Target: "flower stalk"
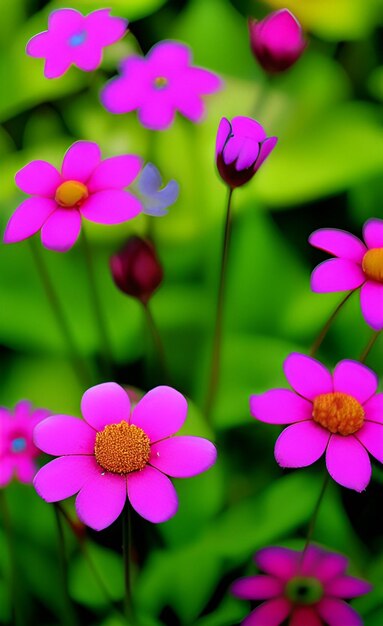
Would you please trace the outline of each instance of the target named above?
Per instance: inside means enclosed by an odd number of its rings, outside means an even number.
[[[310,350],[309,355],[313,358],[317,352],[325,339],[330,328],[332,324],[345,304],[354,292],[354,289],[345,296],[337,306],[324,325],[317,336]]]

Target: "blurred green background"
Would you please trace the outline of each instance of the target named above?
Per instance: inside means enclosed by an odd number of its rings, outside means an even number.
[[[171,522],[155,527],[134,516],[135,595],[142,620],[149,626],[231,626],[240,622],[250,607],[230,597],[227,589],[236,576],[254,572],[250,557],[257,548],[274,543],[301,548],[322,479],[324,465],[284,474],[273,460],[273,446],[279,429],[254,422],[249,415],[248,395],[284,384],[281,364],[290,350],[306,351],[342,295],[312,295],[309,286],[310,270],[325,256],[309,248],[306,237],[317,227],[333,226],[359,233],[366,218],[382,216],[383,172],[383,52],[379,45],[383,32],[383,0],[269,0],[265,2],[232,0],[108,0],[107,6],[131,21],[131,35],[107,50],[101,70],[89,75],[72,68],[64,77],[50,82],[43,77],[43,61],[26,57],[24,50],[28,38],[46,28],[48,12],[67,3],[38,0],[16,0],[1,3],[0,108],[0,217],[2,229],[23,196],[14,185],[14,173],[31,159],[43,158],[59,166],[65,149],[77,138],[98,141],[105,157],[132,151],[157,164],[166,182],[172,177],[180,182],[180,199],[164,219],[141,217],[121,227],[85,226],[95,250],[98,284],[113,346],[118,382],[145,389],[165,381],[145,363],[154,356],[140,305],[116,290],[109,273],[108,260],[129,234],[146,234],[149,222],[165,269],[165,282],[152,301],[152,309],[164,341],[172,384],[191,398],[187,432],[213,437],[220,449],[217,467],[198,478],[177,482],[181,510]],[[22,397],[52,411],[78,415],[83,387],[76,378],[31,258],[28,242],[0,247],[0,318],[1,370],[0,403],[10,408]],[[197,127],[178,117],[171,130],[155,134],[139,126],[135,114],[113,117],[102,108],[97,97],[106,78],[114,74],[118,59],[137,51],[136,38],[145,53],[157,40],[176,38],[191,44],[196,62],[223,75],[226,89],[208,99],[206,120]],[[254,115],[280,143],[254,180],[234,195],[234,221],[228,280],[222,379],[211,428],[198,411],[206,388],[226,190],[214,170],[215,132],[221,116]],[[374,582],[375,592],[354,603],[368,626],[381,626],[383,619],[383,471],[376,468],[368,490],[362,496],[331,485],[321,509],[314,540],[350,556],[353,572]],[[17,542],[18,588],[25,625],[51,626],[62,623],[62,595],[57,564],[57,541],[53,512],[29,487],[14,483],[5,490]],[[289,72],[270,81],[257,66],[249,50],[246,19],[285,6],[294,11],[308,33],[311,45],[299,63]],[[42,251],[81,353],[97,362],[101,356],[81,250],[77,246],[65,255]],[[123,623],[112,611],[100,586],[68,531],[70,591],[82,625],[117,626]],[[370,337],[355,294],[336,320],[319,354],[330,367],[342,358],[357,358]],[[114,600],[122,600],[121,521],[100,534],[89,532],[89,549],[94,564]],[[3,531],[0,527],[0,623],[10,623],[8,591],[9,566]],[[383,344],[378,342],[367,363],[383,374]],[[79,0],[71,5],[85,12],[104,7],[98,0]]]

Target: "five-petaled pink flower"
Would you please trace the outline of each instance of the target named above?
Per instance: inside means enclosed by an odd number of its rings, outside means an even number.
[[[268,547],[257,552],[254,559],[262,574],[237,580],[232,587],[232,593],[243,600],[264,601],[242,622],[242,626],[282,626],[285,622],[287,626],[363,626],[363,621],[357,612],[344,601],[367,594],[373,588],[368,582],[347,575],[348,560],[344,556],[310,545],[304,553],[281,547]]]
[[[140,122],[146,127],[153,130],[162,130],[168,128],[172,123],[177,110],[184,116],[194,122],[198,122],[202,119],[205,109],[201,96],[205,94],[212,94],[221,88],[221,81],[215,74],[202,68],[192,66],[191,50],[185,44],[169,41],[164,41],[157,44],[151,49],[146,58],[134,55],[124,60],[121,65],[121,76],[113,79],[106,85],[101,95],[102,103],[109,112],[116,114],[121,114],[137,110]]]
[[[3,487],[10,482],[14,474],[20,482],[27,483],[31,483],[36,472],[35,462],[35,458],[40,454],[40,450],[36,447],[33,441],[33,430],[38,423],[49,415],[49,411],[42,409],[33,409],[30,403],[26,401],[21,401],[15,407],[14,412],[0,406],[0,487]]]
[[[157,387],[146,394],[131,411],[131,403],[125,390],[115,383],[104,383],[91,388],[83,395],[81,407],[85,422],[69,415],[55,415],[42,422],[35,431],[35,443],[40,449],[49,454],[61,456],[44,466],[35,477],[34,485],[39,495],[48,502],[55,502],[69,497],[79,492],[76,501],[76,510],[81,521],[98,531],[110,525],[120,514],[128,497],[133,508],[144,518],[155,523],[165,522],[177,513],[178,503],[176,491],[168,476],[179,478],[191,477],[205,471],[216,462],[216,449],[211,442],[203,438],[191,436],[171,436],[183,426],[187,413],[187,401],[176,389],[164,386]]]
[[[115,43],[123,37],[127,29],[127,21],[122,18],[110,16],[110,9],[99,9],[85,16],[73,8],[62,8],[54,11],[49,15],[48,30],[35,35],[28,43],[26,49],[27,54],[32,57],[45,58],[44,76],[49,79],[56,78],[64,74],[72,64],[85,71],[92,71],[98,68],[102,61],[103,48]]]
[[[309,239],[310,244],[335,256],[335,259],[326,260],[316,267],[312,274],[311,281],[312,291],[321,293],[354,290],[361,287],[360,297],[362,313],[367,323],[375,330],[383,330],[383,220],[377,219],[370,219],[365,224],[363,230],[364,244],[359,238],[345,231],[336,229],[321,229],[314,232]]]
[[[251,49],[256,58],[265,71],[272,73],[279,73],[284,71],[291,67],[300,57],[306,48],[306,41],[303,35],[301,25],[294,15],[287,9],[282,9],[268,15],[265,19],[258,21],[253,19],[249,19],[249,29]]]
[[[332,376],[325,366],[318,361],[302,354],[292,353],[285,359],[284,370],[287,379],[294,391],[287,389],[273,389],[249,399],[252,416],[263,422],[275,424],[292,424],[280,434],[275,446],[275,457],[280,466],[287,468],[306,467],[315,462],[326,452],[326,466],[331,477],[341,485],[359,492],[366,488],[371,478],[371,465],[368,452],[383,463],[383,393],[377,394],[378,379],[375,373],[363,364],[350,360],[344,360],[338,363]]]
[[[82,217],[93,222],[104,224],[118,224],[136,217],[143,208],[141,202],[124,188],[131,184],[141,170],[141,159],[134,155],[115,156],[101,161],[100,147],[96,143],[85,141],[78,141],[69,148],[64,157],[61,173],[49,163],[41,160],[32,161],[17,173],[15,179],[17,186],[32,197],[24,201],[16,210],[9,220],[4,237],[4,243],[15,243],[30,237],[41,229],[42,244],[47,248],[61,252],[67,251],[74,245],[80,233]]]

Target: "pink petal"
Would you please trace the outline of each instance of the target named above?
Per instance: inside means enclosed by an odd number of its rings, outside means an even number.
[[[167,521],[176,514],[178,507],[178,500],[175,488],[167,476],[147,465],[143,470],[129,474],[127,478],[128,492],[128,497],[131,504],[138,514],[152,523],[161,523]]]
[[[231,132],[231,124],[226,118],[222,118],[219,125],[217,133],[216,144],[216,156],[221,153],[223,149],[225,144],[228,139]]]
[[[127,31],[128,21],[119,17],[114,17],[110,15],[110,9],[100,9],[92,12],[85,17],[85,24],[87,29],[92,35],[92,40],[94,39],[100,43],[100,45],[105,46],[111,45],[121,39]]]
[[[365,281],[365,276],[360,266],[351,261],[343,259],[330,259],[319,264],[312,273],[311,278],[311,290],[318,293],[334,292],[352,290],[361,286]]]
[[[150,62],[150,66],[158,70],[160,74],[177,71],[185,71],[187,66],[189,66],[191,62],[191,50],[184,44],[178,42],[168,41],[162,41],[153,46],[149,53],[147,58]]]
[[[49,217],[43,226],[41,232],[41,238],[43,246],[49,249],[59,252],[67,252],[76,242],[81,230],[81,216],[77,209],[57,208]]]
[[[317,606],[318,612],[322,618],[330,626],[363,626],[363,621],[357,612],[350,606],[343,601],[328,598],[324,598]]]
[[[44,58],[49,51],[51,39],[48,31],[44,31],[33,36],[28,42],[26,47],[26,51],[27,55],[37,58]]]
[[[21,241],[33,235],[40,230],[47,218],[56,210],[57,206],[54,201],[46,198],[38,197],[34,198],[30,198],[21,203],[11,217],[7,225],[4,236],[4,243],[13,243]]]
[[[94,40],[94,37],[89,37],[84,43],[73,50],[73,63],[80,69],[87,72],[94,71],[101,65],[103,53],[103,50],[100,42]]]
[[[101,152],[99,147],[96,143],[87,141],[77,141],[69,148],[64,156],[62,167],[62,175],[65,180],[73,180],[84,183],[88,181],[94,171],[99,164],[101,159]]]
[[[319,617],[315,608],[311,607],[300,607],[298,606],[293,609],[292,617],[290,619],[289,626],[322,626],[323,624],[322,620]]]
[[[102,431],[108,424],[118,424],[122,421],[129,422],[130,414],[130,400],[126,391],[119,385],[112,382],[97,385],[92,387],[85,392],[81,401],[81,410],[84,418],[91,427],[98,431]]]
[[[288,424],[311,419],[313,408],[312,403],[302,398],[294,392],[288,389],[272,389],[262,394],[250,396],[250,409],[253,417],[263,422],[277,424]]]
[[[377,424],[370,422],[365,422],[361,429],[355,433],[355,437],[361,442],[368,451],[371,454],[379,461],[383,463],[383,424]]]
[[[129,220],[135,217],[141,212],[143,207],[138,199],[128,192],[115,189],[107,189],[109,190],[100,191],[92,195],[85,201],[80,210],[83,217],[92,222],[111,225],[114,224],[119,224]]]
[[[364,255],[367,251],[366,247],[359,238],[345,231],[336,229],[320,229],[311,234],[309,238],[309,243],[313,246],[329,253],[335,256],[360,264],[362,261]]]
[[[260,123],[253,119],[248,117],[242,116],[236,116],[231,120],[232,132],[234,136],[237,135],[246,137],[250,138],[259,143],[263,142],[266,138],[266,133],[263,127]]]
[[[57,169],[48,162],[40,160],[35,160],[28,164],[16,173],[15,178],[16,185],[24,192],[28,194],[42,196],[50,198],[54,197],[57,188],[62,182],[61,176]]]
[[[189,67],[185,75],[185,80],[190,90],[191,90],[196,94],[211,94],[222,88],[222,80],[215,74],[205,69],[197,67]]]
[[[13,458],[10,456],[4,457],[3,455],[0,459],[0,487],[5,487],[12,479],[14,471],[13,466]]]
[[[297,575],[298,568],[300,560],[300,553],[290,549],[281,547],[268,547],[257,552],[255,556],[255,561],[259,569],[286,582],[293,576]]]
[[[126,488],[126,476],[117,474],[105,473],[99,467],[99,471],[92,476],[82,487],[76,499],[76,510],[79,518],[83,523],[97,531],[103,530],[114,522],[122,512],[125,504],[127,495]]]
[[[15,455],[14,460],[14,467],[18,480],[22,483],[27,484],[31,484],[36,473],[37,469],[33,461],[29,456],[25,455],[21,455],[19,456]]]
[[[55,34],[59,34],[65,37],[72,34],[77,30],[79,30],[84,27],[85,19],[81,12],[71,8],[64,8],[60,9],[56,9],[49,14],[48,25],[50,31],[55,31]]]
[[[262,164],[264,163],[275,147],[278,141],[278,137],[270,137],[263,141],[260,147],[260,150],[258,158],[255,164],[254,171],[258,171]]]
[[[59,77],[66,73],[66,72],[72,64],[72,61],[68,54],[61,54],[57,56],[51,55],[47,56],[44,66],[44,74],[45,78],[50,79],[60,78]]]
[[[345,437],[338,435],[332,435],[327,449],[326,460],[327,469],[332,478],[342,486],[361,492],[366,488],[371,478],[371,464],[368,454],[363,446],[352,436]]]
[[[343,575],[346,570],[348,566],[348,559],[342,555],[335,553],[325,553],[323,557],[320,561],[315,568],[315,576],[323,583],[325,583],[333,578]]]
[[[334,391],[346,393],[354,397],[362,404],[366,402],[376,393],[378,386],[378,377],[372,370],[363,364],[352,360],[343,360],[338,363],[334,371],[333,377],[334,383]]]
[[[152,94],[152,87],[149,88],[150,81],[147,77],[148,71],[146,60],[136,56],[131,56],[123,61],[121,68],[123,76],[113,79],[107,83],[101,93],[101,100],[104,107],[109,111],[115,114],[120,114],[132,111],[140,107]]]
[[[139,120],[142,125],[152,130],[164,130],[170,126],[173,122],[176,110],[175,107],[169,99],[165,98],[159,98],[153,87],[153,94],[148,100],[141,105],[138,114]]]
[[[143,429],[153,443],[172,435],[178,431],[182,426],[186,419],[188,409],[186,400],[183,395],[171,387],[165,386],[158,386],[147,393],[138,403],[133,410],[131,419],[131,423]]]
[[[362,314],[365,320],[374,330],[378,331],[383,329],[383,284],[368,280],[363,286],[360,294]]]
[[[185,478],[194,476],[206,471],[215,463],[217,456],[217,452],[215,446],[208,440],[200,437],[192,436],[179,436],[163,440],[152,445],[151,450],[150,464],[169,476],[177,478]]]
[[[300,564],[300,571],[301,575],[306,576],[312,576],[317,577],[316,572],[318,566],[327,555],[328,554],[318,547],[310,544],[305,552]]]
[[[35,477],[34,482],[34,486],[39,496],[48,502],[54,502],[62,500],[72,496],[80,490],[88,479],[101,470],[93,456],[64,456],[55,459],[41,468]]]
[[[302,30],[298,21],[288,9],[282,9],[269,15],[262,23],[262,40],[265,47],[270,48],[277,54],[286,52],[286,50],[294,50],[302,45]]]
[[[326,584],[325,591],[326,595],[329,595],[341,598],[350,599],[369,593],[372,589],[372,585],[369,583],[363,580],[349,576],[341,576],[343,577],[338,577],[330,581]]]
[[[57,456],[64,455],[93,455],[94,451],[96,432],[84,421],[68,415],[54,415],[42,421],[35,427],[34,434],[34,440],[37,447],[45,453]]]
[[[383,220],[374,218],[367,221],[364,226],[363,231],[363,236],[368,248],[378,248],[383,247]]]
[[[131,184],[138,175],[142,166],[142,160],[138,157],[134,155],[122,155],[109,158],[102,161],[94,171],[88,183],[88,188],[91,193],[107,189],[122,189]]]
[[[297,353],[291,353],[286,359],[284,363],[284,372],[289,383],[296,392],[306,398],[312,400],[318,395],[333,392],[333,383],[331,374],[323,364],[309,356]]]
[[[281,580],[270,576],[259,575],[243,578],[235,581],[231,588],[233,595],[245,600],[264,600],[278,596],[283,594],[284,586]]]
[[[177,108],[180,113],[185,117],[196,123],[200,122],[204,116],[205,112],[205,106],[203,101],[198,95],[186,92],[186,93],[178,93],[177,104]]]
[[[256,161],[259,153],[260,147],[259,143],[251,138],[238,135],[237,136],[231,137],[224,148],[223,157],[225,163],[230,164],[235,162],[235,166],[237,171],[244,169],[250,168]]]
[[[280,626],[288,616],[291,610],[291,606],[289,601],[283,598],[269,600],[258,607],[242,622],[242,626]]]
[[[374,395],[364,406],[365,414],[367,420],[383,424],[383,393]]]
[[[277,439],[275,446],[275,456],[276,460],[281,467],[292,467],[292,468],[309,466],[320,458],[325,451],[331,434],[326,430],[311,420],[310,421],[294,424],[286,428]]]

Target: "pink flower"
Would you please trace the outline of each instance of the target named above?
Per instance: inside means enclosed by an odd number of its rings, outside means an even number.
[[[18,480],[23,483],[32,483],[36,470],[34,459],[40,454],[40,450],[33,444],[33,430],[38,423],[49,415],[49,411],[42,409],[33,410],[30,403],[26,401],[21,401],[15,406],[14,413],[3,407],[0,408],[0,487],[6,486],[11,480],[15,472]]]
[[[76,510],[81,521],[96,530],[102,530],[115,521],[122,511],[127,497],[135,510],[144,518],[155,523],[165,522],[176,514],[178,506],[177,494],[168,476],[179,478],[191,477],[205,471],[216,462],[216,448],[207,440],[199,437],[185,436],[171,437],[184,424],[187,412],[187,403],[184,397],[174,389],[165,386],[157,387],[146,394],[131,411],[130,399],[125,390],[115,383],[104,383],[91,388],[83,395],[81,407],[85,421],[66,415],[55,415],[42,422],[35,431],[35,443],[40,449],[49,454],[60,456],[43,467],[35,477],[34,485],[39,495],[48,502],[55,502],[70,497],[79,492],[76,501]]]
[[[158,257],[156,249],[152,241],[136,236],[132,236],[126,242],[123,248],[111,257],[110,262],[110,266],[113,279],[118,288],[128,295],[136,298],[146,305],[163,280],[163,269]]]
[[[233,118],[230,123],[226,118],[222,118],[218,129],[216,141],[216,161],[218,170],[222,179],[232,188],[244,185],[252,178],[272,151],[278,141],[276,137],[267,138],[266,132],[258,122],[248,117],[239,116]]]
[[[102,62],[103,48],[115,43],[123,37],[127,30],[127,21],[122,18],[110,16],[110,9],[99,9],[85,16],[73,8],[62,8],[54,11],[49,15],[48,30],[35,35],[28,43],[26,49],[27,54],[32,57],[45,58],[44,74],[46,78],[52,79],[63,75],[72,64],[85,71],[92,71],[98,68]]]
[[[78,141],[71,146],[64,156],[61,173],[49,163],[41,160],[32,161],[17,173],[15,179],[17,186],[24,192],[32,196],[21,204],[10,218],[4,236],[4,243],[15,243],[30,237],[40,230],[42,243],[46,248],[61,252],[67,251],[74,245],[80,233],[82,217],[96,223],[107,224],[118,224],[133,218],[141,212],[142,206],[138,199],[123,189],[133,182],[141,169],[141,160],[136,155],[127,155],[115,156],[101,161],[101,151],[96,143],[85,141]]]
[[[311,290],[321,293],[354,290],[361,287],[360,297],[362,313],[366,322],[375,330],[383,330],[383,220],[377,219],[370,219],[365,224],[363,230],[364,243],[359,239],[346,231],[334,229],[321,229],[314,232],[309,239],[310,244],[335,256],[336,258],[325,261],[314,269],[311,279]]]
[[[121,65],[121,76],[110,81],[105,87],[101,95],[102,103],[109,112],[116,114],[122,114],[137,110],[139,119],[142,125],[153,130],[163,130],[169,127],[173,122],[176,110],[193,122],[201,122],[205,109],[201,95],[214,93],[221,88],[221,80],[214,74],[202,68],[191,66],[192,58],[190,49],[185,44],[169,41],[163,41],[154,46],[145,58],[134,55],[124,60]]]
[[[332,375],[323,364],[313,358],[293,352],[285,359],[284,370],[287,379],[294,391],[287,389],[273,389],[250,398],[250,405],[252,416],[263,422],[275,424],[292,424],[280,434],[275,446],[275,457],[280,466],[287,468],[305,467],[315,463],[326,451],[326,464],[329,473],[334,480],[343,486],[360,492],[366,488],[371,478],[371,465],[368,452],[379,461],[383,463],[383,394],[377,394],[378,379],[375,373],[361,363],[350,360],[344,360],[338,363]]]
[[[282,9],[268,15],[265,19],[259,21],[249,18],[249,24],[250,44],[254,55],[264,70],[270,73],[279,73],[284,71],[291,67],[300,57],[303,53],[307,45],[303,35],[301,25],[293,14],[287,9]]]
[[[281,626],[286,622],[286,626],[363,626],[363,621],[357,612],[344,601],[371,592],[372,586],[363,580],[346,575],[348,561],[344,556],[310,545],[304,553],[281,547],[268,547],[257,552],[254,558],[257,565],[263,573],[258,575],[237,580],[232,587],[232,593],[241,599],[257,601],[264,601],[242,622],[242,626]]]

